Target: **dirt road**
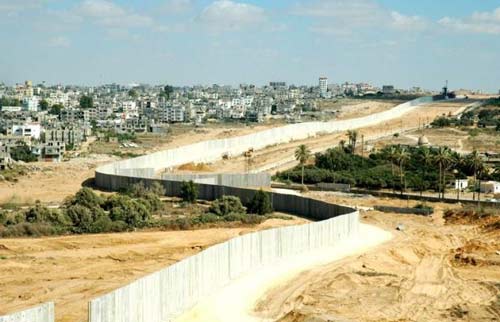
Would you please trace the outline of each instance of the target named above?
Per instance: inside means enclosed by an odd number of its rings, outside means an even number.
[[[432,218],[410,215],[390,214],[371,211],[363,213],[363,222],[392,231],[395,238],[387,243],[362,255],[349,258],[313,269],[285,282],[265,295],[255,310],[262,320],[286,322],[323,321],[500,321],[500,255],[496,254],[500,246],[500,230],[485,231],[474,225],[445,224],[442,215],[443,209],[450,206],[435,204],[437,211]],[[315,197],[342,203],[346,199],[329,196],[324,193]],[[359,199],[358,204],[368,205],[381,202],[374,198],[369,203]],[[403,225],[403,231],[394,230],[397,225]],[[467,256],[459,255],[465,251]]]
[[[231,322],[235,321],[242,322],[252,322],[263,321],[259,317],[252,314],[253,307],[265,294],[266,290],[272,289],[273,285],[278,285],[306,270],[335,261],[345,257],[363,253],[367,250],[391,239],[392,235],[388,232],[369,225],[360,225],[360,235],[342,241],[333,246],[281,259],[272,264],[255,269],[232,282],[228,286],[204,299],[193,308],[174,321],[179,322]]]

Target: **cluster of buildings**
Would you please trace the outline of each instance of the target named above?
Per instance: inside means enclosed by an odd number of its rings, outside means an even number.
[[[267,86],[243,85],[237,87],[214,85],[210,86],[172,87],[168,86],[134,85],[125,86],[112,84],[93,87],[34,84],[30,81],[14,86],[0,85],[0,153],[7,155],[18,146],[28,146],[39,160],[60,160],[67,149],[78,147],[92,132],[123,133],[151,132],[156,133],[165,132],[169,124],[191,122],[196,125],[215,120],[226,121],[262,122],[269,118],[284,118],[290,121],[299,121],[303,112],[315,111],[317,100],[341,96],[379,93],[382,89],[364,83],[358,84],[329,84],[327,77],[320,77],[317,86],[299,86],[289,85],[285,82],[270,82]],[[86,98],[86,104],[81,103],[82,96]],[[384,91],[390,86],[383,86]]]

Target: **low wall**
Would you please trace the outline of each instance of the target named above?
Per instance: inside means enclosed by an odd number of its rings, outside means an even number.
[[[0,316],[0,322],[54,322],[54,303],[50,302],[22,311],[3,316]]]

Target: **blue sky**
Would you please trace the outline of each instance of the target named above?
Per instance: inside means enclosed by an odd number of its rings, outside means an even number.
[[[500,88],[500,0],[418,0],[240,0],[148,0],[140,1],[118,0],[0,0],[0,80],[10,84],[30,79],[36,82],[82,84],[123,83],[138,82],[179,85],[252,83],[261,85],[273,80],[282,80],[295,84],[315,84],[319,75],[329,76],[330,82],[367,81],[376,85],[391,84],[404,88],[416,86],[437,90],[448,79],[452,88],[468,88],[497,92]]]

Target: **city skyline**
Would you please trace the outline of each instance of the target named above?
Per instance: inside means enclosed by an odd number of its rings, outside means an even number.
[[[150,1],[146,4],[131,1],[107,0],[65,1],[21,0],[16,2],[0,1],[0,34],[4,40],[0,46],[1,81],[12,84],[30,79],[37,83],[91,85],[110,83],[140,83],[186,85],[214,83],[232,85],[247,83],[262,85],[274,80],[300,85],[315,85],[319,76],[327,76],[330,83],[367,82],[380,86],[390,84],[400,88],[419,87],[438,90],[448,78],[452,89],[465,88],[497,93],[500,86],[500,76],[495,71],[500,68],[500,2],[487,0],[477,4],[464,0],[435,3],[428,1],[405,3],[393,0],[315,1],[228,1],[178,0]]]

